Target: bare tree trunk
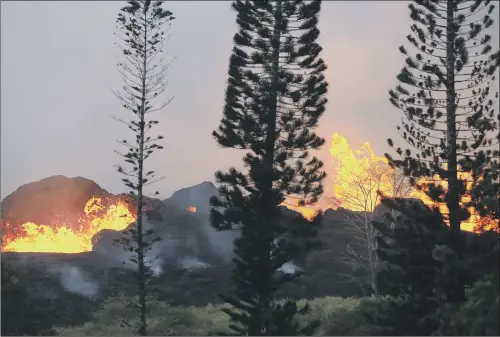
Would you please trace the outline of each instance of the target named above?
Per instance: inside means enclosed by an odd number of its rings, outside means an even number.
[[[375,239],[372,226],[371,225],[371,221],[368,220],[365,214],[365,225],[367,238],[368,248],[368,264],[370,275],[371,287],[374,294],[377,294],[376,273],[376,254]]]
[[[456,105],[455,76],[455,65],[456,57],[455,50],[456,30],[453,26],[455,25],[454,19],[457,2],[454,0],[447,0],[447,27],[446,66],[447,70],[446,81],[446,91],[447,133],[446,137],[447,143],[447,159],[448,191],[446,197],[446,202],[449,213],[449,221],[452,241],[456,254],[458,255],[459,261],[463,261],[462,242],[462,238],[460,225],[459,184],[457,173],[457,154]],[[455,300],[461,302],[465,297],[465,290],[461,280],[456,284],[453,294]]]
[[[359,248],[362,252],[356,250],[348,247],[347,253],[342,253],[341,261],[351,267],[365,270],[367,275],[364,279],[365,285],[369,284],[374,294],[378,294],[377,274],[380,267],[380,260],[377,254],[377,231],[372,225],[372,221],[376,220],[374,216],[379,216],[382,214],[374,214],[375,208],[379,201],[379,197],[376,193],[382,186],[389,187],[385,184],[390,184],[390,190],[382,191],[395,197],[409,197],[411,190],[411,186],[406,178],[401,171],[393,170],[381,165],[382,164],[376,161],[367,173],[363,172],[360,176],[353,176],[349,184],[352,185],[352,189],[344,193],[340,196],[350,204],[364,210],[361,214],[353,212],[347,221],[353,231],[353,236],[358,242]],[[390,228],[394,229],[396,224],[394,220],[397,214],[392,210],[393,220],[391,220]],[[356,277],[350,277],[351,281],[356,280],[360,279]]]

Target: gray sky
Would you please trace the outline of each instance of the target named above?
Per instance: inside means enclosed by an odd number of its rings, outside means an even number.
[[[120,147],[115,141],[131,134],[125,126],[111,119],[108,114],[122,116],[126,114],[109,88],[118,89],[122,83],[113,63],[117,50],[114,45],[115,19],[124,2],[89,1],[85,2],[2,1],[1,19],[1,198],[23,184],[54,175],[82,176],[93,180],[110,192],[122,192],[121,175],[112,167],[122,159],[112,151]],[[160,123],[157,129],[164,137],[164,150],[155,153],[146,165],[167,178],[155,185],[163,198],[180,188],[213,179],[214,171],[241,164],[243,152],[219,148],[211,136],[211,131],[218,126],[222,113],[228,62],[236,28],[235,13],[231,10],[229,1],[207,2],[171,2],[166,6],[177,18],[173,23],[171,49],[176,58],[169,81],[169,94],[176,97],[158,117]],[[394,135],[401,114],[389,104],[387,91],[396,84],[395,77],[405,61],[397,49],[406,39],[410,24],[406,1],[381,2],[324,1],[320,19],[321,43],[324,49],[323,56],[328,66],[326,74],[329,85],[329,105],[317,132],[328,140],[319,155],[331,169],[328,151],[331,135],[337,131],[356,148],[368,140],[379,155],[387,151],[386,138]]]

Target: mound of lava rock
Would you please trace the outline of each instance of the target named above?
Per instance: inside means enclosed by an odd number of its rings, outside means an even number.
[[[1,219],[4,226],[8,224],[9,228],[3,230],[16,230],[21,225],[26,222],[33,222],[39,224],[51,225],[55,222],[62,223],[72,223],[80,217],[85,215],[84,210],[86,204],[93,196],[105,199],[113,196],[93,181],[80,177],[69,178],[64,176],[59,175],[46,178],[39,181],[26,184],[20,187],[14,192],[4,198],[1,203]]]

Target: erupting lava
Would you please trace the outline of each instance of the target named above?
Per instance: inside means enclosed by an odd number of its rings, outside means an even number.
[[[298,206],[296,201],[287,200],[283,205],[292,210],[299,212],[308,220],[312,220],[317,213],[329,208],[336,208],[340,206],[351,211],[361,211],[372,212],[380,202],[377,193],[378,189],[388,196],[409,197],[421,199],[427,206],[436,205],[425,193],[409,186],[388,166],[387,159],[376,155],[368,142],[364,143],[360,150],[353,151],[346,138],[335,133],[332,137],[329,151],[334,164],[333,181],[333,194],[324,198],[317,204],[306,206]],[[27,222],[21,225],[21,230],[13,231],[9,223],[2,223],[2,251],[60,253],[74,253],[92,251],[92,237],[103,229],[123,230],[137,218],[124,200],[120,200],[108,206],[104,206],[102,198],[92,197],[87,202],[84,208],[84,216],[75,221],[55,221],[51,224],[39,224],[31,222]],[[462,230],[473,231],[478,225],[484,229],[491,227],[498,227],[498,219],[481,218],[470,208],[471,217],[462,223]],[[439,204],[442,214],[447,215],[447,208],[445,204]],[[194,214],[197,210],[195,206],[189,205],[186,210]],[[469,195],[461,199],[463,204],[468,201]],[[471,178],[461,173],[460,179]],[[439,182],[446,190],[447,182]]]
[[[333,181],[334,195],[339,200],[341,207],[354,211],[373,211],[380,202],[378,197],[377,190],[381,191],[386,195],[391,196],[394,194],[393,187],[392,171],[388,165],[388,160],[384,157],[377,156],[372,149],[370,144],[366,142],[362,145],[360,150],[354,151],[351,148],[346,138],[334,133],[329,151],[334,164]]]
[[[318,204],[303,206],[299,206],[297,202],[292,203],[288,200],[281,205],[288,207],[287,208],[295,211],[300,213],[304,218],[310,221],[312,221],[317,214],[323,210],[317,205]]]
[[[372,212],[381,201],[377,193],[378,189],[388,196],[417,198],[422,200],[427,206],[436,205],[424,192],[411,187],[402,177],[398,177],[394,171],[389,167],[387,159],[382,156],[377,156],[368,142],[364,143],[359,150],[354,151],[350,146],[346,138],[334,132],[331,141],[330,154],[334,163],[333,182],[333,196],[323,198],[329,201],[327,207],[316,205],[301,207],[288,200],[284,205],[288,208],[299,212],[307,219],[312,219],[317,212],[323,211],[327,208],[335,208],[339,206],[354,211],[363,211]],[[498,226],[498,220],[486,218],[481,218],[472,208],[468,210],[471,214],[470,218],[462,223],[462,230],[472,231],[479,225],[486,229],[495,225]],[[439,204],[442,214],[447,215],[447,208],[445,204]],[[470,200],[470,196],[464,196],[460,202],[464,203]],[[463,172],[458,178],[463,179],[468,177]],[[439,182],[446,190],[447,182]],[[425,182],[421,179],[420,183]]]
[[[92,197],[86,204],[84,210],[86,216],[76,222],[79,224],[72,226],[68,224],[62,223],[52,226],[27,222],[23,224],[21,234],[14,237],[8,233],[3,233],[2,242],[2,251],[29,252],[62,253],[78,253],[92,250],[92,238],[95,234],[104,229],[119,230],[124,230],[131,223],[135,221],[135,216],[124,201],[119,201],[115,204],[105,207],[103,205],[102,199],[97,197]]]
[[[380,203],[376,190],[380,190],[388,195],[392,195],[392,178],[390,169],[386,157],[378,157],[373,151],[369,143],[364,143],[359,151],[352,150],[346,138],[334,133],[331,140],[331,146],[329,150],[331,156],[334,164],[333,181],[333,192],[334,196],[324,198],[322,205],[294,206],[288,200],[285,206],[300,213],[307,219],[312,219],[318,212],[323,211],[327,208],[331,208],[335,209],[340,206],[353,211],[373,211],[376,205]]]
[[[462,222],[461,225],[462,230],[472,231],[480,228],[486,230],[498,227],[498,219],[494,219],[486,217],[479,216],[472,206],[468,208],[470,216],[467,220]],[[413,189],[411,193],[412,197],[422,200],[426,205],[431,206],[436,203],[423,191]],[[470,190],[472,183],[472,175],[467,172],[459,172],[457,177],[461,180],[467,180],[466,189]],[[449,184],[445,181],[438,181],[440,177],[435,176],[433,180],[439,182],[433,182],[438,186],[442,186],[445,191]],[[439,205],[440,212],[446,217],[448,214],[448,210],[446,205],[443,203]],[[461,205],[462,205],[471,201],[471,197],[468,195],[464,195],[461,200]],[[418,182],[421,183],[426,183],[423,179]]]

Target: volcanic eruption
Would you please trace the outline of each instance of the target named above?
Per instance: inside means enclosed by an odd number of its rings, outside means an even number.
[[[388,160],[383,156],[378,156],[373,150],[370,143],[366,142],[357,150],[353,150],[346,138],[335,132],[332,136],[329,152],[333,161],[334,171],[328,176],[332,176],[332,194],[324,197],[319,203],[302,207],[288,199],[283,205],[302,214],[307,219],[311,219],[319,212],[323,212],[328,208],[334,208],[341,207],[353,211],[364,212],[362,211],[373,212],[376,206],[382,203],[376,191],[380,191],[387,196],[393,196],[414,198],[422,200],[426,206],[438,206],[442,214],[447,215],[447,207],[445,203],[436,203],[423,191],[407,185],[407,191],[400,196],[402,186],[396,186],[402,182],[398,182],[394,171],[388,164]],[[467,220],[462,222],[462,230],[472,231],[479,226],[484,229],[498,226],[498,220],[482,217],[471,207],[469,211],[471,215]],[[441,186],[446,190],[448,184],[444,181],[440,181],[438,177],[433,177],[432,182]],[[467,173],[460,172],[458,178],[471,181],[471,176]],[[460,203],[464,204],[470,201],[470,195],[464,195]],[[427,183],[426,179],[421,179],[417,184]],[[471,183],[467,183],[467,190],[471,189]]]
[[[128,197],[112,195],[98,186],[95,182],[81,177],[69,178],[62,176],[54,176],[24,185],[8,196],[2,202],[2,216],[1,220],[2,240],[1,251],[59,253],[74,253],[92,251],[92,237],[97,233],[105,229],[120,231],[135,221],[135,212],[130,206]]]
[[[68,178],[61,176],[54,176],[37,182],[24,185],[2,201],[2,214],[0,227],[2,231],[1,251],[59,253],[79,253],[93,250],[92,237],[103,230],[122,231],[137,219],[129,196],[116,196],[107,192],[91,181],[80,177]],[[310,221],[318,212],[323,212],[329,208],[335,209],[339,207],[352,211],[373,212],[380,201],[377,193],[378,189],[388,196],[395,196],[395,173],[389,166],[386,158],[376,155],[369,143],[364,143],[359,150],[353,150],[345,137],[335,133],[332,137],[329,151],[334,165],[334,171],[329,176],[333,178],[329,194],[314,205],[301,206],[294,200],[286,200],[282,205],[301,214]],[[191,213],[208,215],[209,211],[208,201],[199,199],[217,193],[214,185],[209,182],[203,182],[197,186],[196,192],[189,188],[179,190],[170,198],[156,201],[163,205],[169,204]],[[479,225],[483,228],[498,227],[498,219],[481,218],[471,207],[471,217],[462,223],[462,229],[471,231]],[[409,186],[406,197],[421,199],[428,206],[437,205],[424,192]],[[447,208],[444,204],[437,204],[443,214],[447,215]],[[446,189],[446,183],[437,179],[436,183]],[[461,203],[466,203],[470,197],[464,196]],[[461,179],[470,177],[461,172]]]
[[[85,215],[76,219],[73,223],[59,222],[56,220],[50,224],[39,224],[32,222],[26,222],[21,225],[19,230],[16,231],[8,230],[13,227],[8,223],[3,226],[2,251],[31,252],[58,253],[76,253],[90,251],[92,250],[92,237],[102,230],[109,229],[118,231],[126,229],[129,225],[135,221],[135,217],[129,208],[125,201],[119,200],[115,203],[105,206],[103,204],[103,198],[97,197],[93,197],[85,204],[84,211]]]

